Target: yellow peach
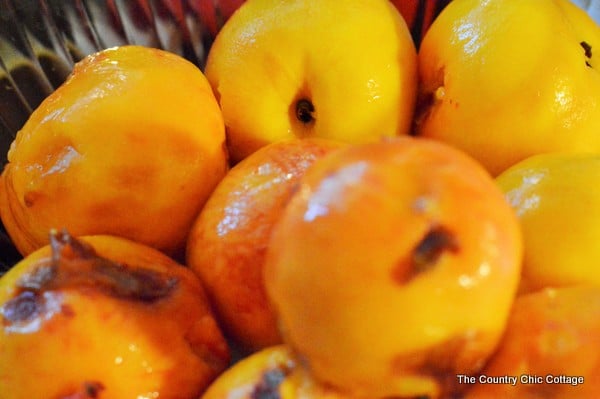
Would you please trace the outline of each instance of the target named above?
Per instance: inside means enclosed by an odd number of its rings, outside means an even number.
[[[249,0],[244,2],[223,26],[209,52],[205,71],[221,107],[227,129],[228,148],[233,161],[237,162],[266,144],[285,139],[313,137],[356,143],[376,141],[385,136],[407,135],[410,131],[417,89],[417,54],[409,30],[399,11],[387,0],[291,0],[287,1]]]
[[[600,248],[597,244],[600,237],[600,188],[594,184],[600,177],[600,156],[593,154],[559,153],[549,153],[530,157],[512,166],[497,177],[496,181],[517,214],[523,234],[524,244],[524,256],[520,292],[530,292],[546,287],[556,287],[582,283],[592,283],[600,286]]]
[[[417,134],[446,142],[463,150],[478,160],[495,176],[516,163],[535,154],[566,150],[583,152],[600,150],[600,137],[597,133],[600,128],[600,81],[597,69],[597,50],[600,45],[600,26],[584,11],[568,0],[453,0],[442,11],[425,34],[419,50],[418,61],[420,88],[415,130]]]

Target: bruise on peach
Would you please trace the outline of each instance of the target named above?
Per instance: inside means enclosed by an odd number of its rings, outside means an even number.
[[[5,323],[11,324],[29,321],[35,318],[40,314],[43,307],[40,296],[31,291],[23,291],[6,303],[2,308],[2,313]]]
[[[44,305],[42,297],[43,292],[57,290],[91,288],[116,298],[151,303],[167,297],[177,285],[177,279],[152,270],[143,268],[133,269],[104,258],[98,256],[92,247],[85,243],[72,237],[69,233],[52,231],[50,239],[52,252],[51,259],[41,262],[36,268],[19,280],[15,296],[1,308],[5,323],[10,324],[30,320],[43,313]]]

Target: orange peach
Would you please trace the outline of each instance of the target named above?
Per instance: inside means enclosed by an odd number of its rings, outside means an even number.
[[[232,168],[217,187],[201,212],[190,233],[187,249],[187,265],[200,276],[228,334],[245,351],[252,351],[281,342],[275,319],[268,303],[264,290],[262,274],[265,254],[272,228],[280,217],[284,206],[292,194],[300,178],[315,160],[342,146],[336,142],[320,139],[297,139],[270,144],[258,150]]]
[[[594,399],[600,397],[600,288],[584,285],[577,285],[572,287],[549,288],[518,297],[515,302],[502,343],[481,374],[475,377],[475,382],[464,399],[516,399],[565,398]],[[494,381],[489,377],[510,376],[516,379],[513,383],[486,383]]]
[[[200,283],[194,274],[158,251],[125,239],[108,236],[92,236],[76,239],[65,233],[54,232],[51,236],[51,243],[26,257],[0,279],[0,391],[3,399],[91,398],[113,399],[136,398],[196,399],[214,378],[227,367],[230,356],[228,346],[215,321]]]
[[[171,255],[183,252],[188,231],[205,201],[227,169],[224,124],[220,109],[205,77],[197,67],[181,57],[164,51],[138,46],[122,46],[93,54],[77,64],[71,76],[35,110],[12,144],[0,183],[0,217],[19,251],[25,255],[48,243],[48,230],[66,228],[75,236],[102,234],[121,236],[154,247]]]
[[[300,186],[281,216],[272,233],[265,264],[265,285],[282,329],[283,338],[305,361],[317,379],[353,395],[375,397],[428,395],[435,398],[454,391],[456,373],[473,373],[481,369],[500,341],[519,280],[522,252],[521,234],[516,216],[492,178],[478,163],[463,153],[447,145],[429,140],[406,137],[377,143],[346,147],[317,160],[301,180]]]

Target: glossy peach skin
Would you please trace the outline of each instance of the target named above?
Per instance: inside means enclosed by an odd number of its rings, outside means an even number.
[[[420,105],[416,116],[415,133],[445,142],[462,149],[478,160],[495,176],[516,163],[532,155],[556,151],[598,152],[600,148],[600,78],[598,70],[596,49],[600,46],[600,27],[586,12],[569,0],[452,0],[434,21],[423,38],[418,55]]]
[[[559,152],[543,154],[530,157],[512,166],[497,177],[496,181],[519,218],[524,240],[524,256],[520,288],[521,293],[534,291],[547,287],[556,287],[584,283],[600,285],[600,248],[598,244],[600,237],[600,186],[594,183],[600,180],[600,155],[593,153],[584,154]]]
[[[190,233],[187,248],[187,265],[200,276],[226,331],[245,353],[281,342],[277,324],[269,305],[264,289],[262,272],[265,254],[272,229],[303,174],[316,160],[343,145],[336,142],[322,139],[296,139],[274,143],[260,149],[233,167],[219,184],[201,212]]]
[[[576,285],[571,287],[549,288],[521,296],[516,299],[504,338],[497,352],[483,370],[483,374],[491,376],[511,375],[520,378],[515,386],[504,384],[474,384],[464,399],[520,399],[561,398],[594,399],[600,397],[600,288],[583,285]],[[576,380],[583,377],[583,382]]]
[[[318,383],[298,360],[294,352],[287,345],[278,345],[263,349],[247,357],[234,365],[218,377],[207,390],[201,399],[230,399],[234,397],[238,399],[264,399],[268,398],[291,399],[350,399],[352,398],[332,388]]]
[[[227,170],[224,124],[218,105],[204,76],[198,68],[181,57],[159,50],[135,46],[126,46],[110,49],[91,55],[76,65],[71,77],[36,109],[12,144],[0,184],[0,217],[16,246],[23,256],[48,243],[48,231],[52,228],[68,228],[73,235],[107,234],[125,237],[159,249],[170,255],[183,251],[187,234],[203,203]]]
[[[75,240],[68,235],[56,234],[51,248],[47,246],[29,255],[0,279],[0,313],[2,320],[0,332],[0,390],[3,399],[52,399],[85,398],[119,399],[132,398],[190,399],[197,398],[211,381],[229,364],[229,349],[212,315],[200,283],[192,273],[156,250],[119,238],[107,236],[90,236]]]
[[[496,347],[503,331],[519,280],[522,252],[521,235],[516,217],[492,178],[478,163],[458,150],[434,141],[405,137],[373,144],[346,147],[317,160],[302,178],[300,186],[273,230],[265,264],[265,282],[267,293],[279,318],[284,340],[303,358],[317,379],[354,395],[369,397],[413,396],[426,395],[434,399],[453,391],[456,373],[477,372]]]
[[[233,162],[238,162],[264,145],[285,139],[300,138],[323,138],[353,143],[373,142],[383,137],[409,134],[417,90],[416,50],[405,22],[396,8],[387,0],[314,0],[292,1],[246,0],[227,21],[217,35],[208,55],[205,72],[219,102],[227,129],[228,150]]]

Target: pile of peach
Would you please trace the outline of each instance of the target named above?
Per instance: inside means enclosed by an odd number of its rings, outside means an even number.
[[[0,217],[23,259],[0,279],[0,396],[4,399],[426,398],[430,399],[535,398],[543,397],[596,398],[600,396],[600,186],[600,76],[595,69],[595,46],[600,45],[600,27],[568,0],[453,0],[435,20],[417,49],[399,11],[389,0],[247,0],[227,21],[212,45],[204,71],[175,54],[136,45],[103,50],[78,62],[68,80],[36,109],[13,142],[0,181]]]

